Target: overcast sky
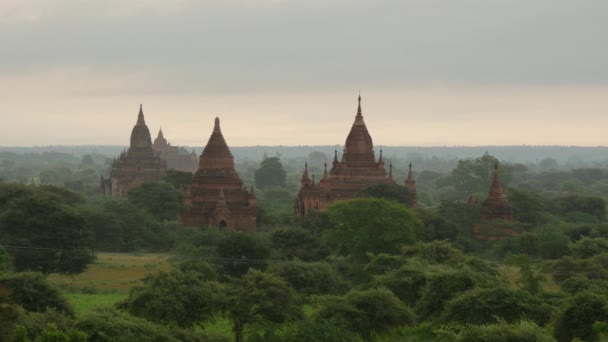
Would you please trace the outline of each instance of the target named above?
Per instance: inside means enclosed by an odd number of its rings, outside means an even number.
[[[99,144],[127,144],[141,102],[154,137],[160,126],[173,144],[203,145],[211,132],[215,115],[221,118],[223,131],[230,145],[292,145],[343,144],[353,120],[359,88],[363,97],[364,117],[376,145],[608,145],[608,0],[268,0],[0,0],[0,145]]]

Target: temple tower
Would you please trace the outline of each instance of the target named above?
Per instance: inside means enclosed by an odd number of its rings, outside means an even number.
[[[243,183],[234,168],[234,158],[228,147],[221,131],[219,118],[216,118],[213,131],[204,149],[199,158],[198,168],[186,193],[186,207],[181,216],[182,223],[189,226],[196,226],[207,225],[222,228],[241,230],[256,230],[257,209],[253,187],[250,192],[243,188]]]
[[[417,208],[418,206],[417,197],[416,182],[413,176],[412,169],[412,165],[410,162],[409,167],[408,175],[405,181],[405,186],[407,189],[412,195],[412,207]]]
[[[300,191],[294,205],[294,210],[298,216],[307,216],[310,211],[322,210],[330,203],[337,201],[355,198],[359,192],[375,184],[382,183],[395,184],[392,174],[392,166],[387,177],[387,173],[381,151],[377,161],[375,156],[373,142],[363,118],[361,103],[361,96],[359,96],[357,111],[354,122],[346,139],[341,160],[338,159],[337,149],[335,152],[331,170],[327,172],[327,164],[326,162],[323,176],[317,184],[311,181],[306,164],[302,176]]]
[[[127,151],[123,151],[118,158],[114,158],[110,174],[109,185],[110,191],[112,196],[117,197],[123,196],[131,189],[140,185],[145,182],[156,181],[166,174],[166,163],[157,155],[153,152],[151,138],[149,130],[145,122],[142,106],[140,105],[137,121],[131,132],[130,141],[130,145]]]
[[[492,182],[487,199],[481,204],[481,217],[485,220],[499,219],[508,220],[512,220],[512,208],[504,192],[499,180],[499,174],[498,161],[496,161],[494,165],[494,173]]]

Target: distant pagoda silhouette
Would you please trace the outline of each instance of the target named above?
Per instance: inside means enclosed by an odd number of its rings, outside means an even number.
[[[150,133],[144,119],[144,115],[142,105],[140,105],[137,121],[131,132],[129,149],[125,151],[123,150],[118,158],[114,158],[111,169],[109,180],[101,179],[101,188],[103,194],[110,194],[114,197],[120,197],[125,195],[129,190],[146,182],[157,181],[166,174],[166,163],[157,155],[153,151]]]
[[[496,161],[494,165],[494,171],[492,183],[490,187],[487,199],[481,204],[481,215],[482,219],[487,220],[499,219],[506,220],[512,220],[513,216],[512,208],[507,197],[504,193],[502,186],[499,179],[499,172],[498,161]]]
[[[165,138],[161,127],[153,144],[153,149],[156,154],[160,155],[161,159],[165,160],[167,164],[167,169],[172,169],[180,171],[193,173],[197,171],[198,167],[198,157],[193,149],[190,154],[180,154],[179,150],[179,146],[171,146],[173,145]]]

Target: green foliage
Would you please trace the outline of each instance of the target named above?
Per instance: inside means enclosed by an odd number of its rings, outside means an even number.
[[[423,289],[426,285],[427,281],[427,276],[423,266],[418,264],[409,263],[396,270],[390,271],[382,275],[376,277],[370,284],[370,286],[380,286],[385,287],[392,291],[401,301],[410,306],[414,306],[420,297]]]
[[[495,324],[489,324],[477,326],[468,326],[461,331],[454,337],[454,341],[459,342],[511,342],[515,341],[520,342],[552,342],[556,341],[552,336],[548,334],[540,327],[533,322],[527,321],[522,321],[512,324],[502,321]]]
[[[138,250],[165,251],[169,249],[173,243],[168,223],[160,224],[151,214],[127,201],[121,200],[106,200],[94,206],[87,206],[81,209],[81,213],[89,229],[93,232],[96,249],[104,251],[116,251],[125,252]]]
[[[226,289],[226,299],[223,311],[231,319],[236,342],[243,342],[243,330],[246,325],[251,323],[268,321],[275,323],[282,323],[286,321],[303,318],[302,308],[298,304],[296,292],[282,279],[276,275],[265,273],[254,269],[250,269],[241,279],[235,279],[229,283]]]
[[[602,198],[589,196],[569,195],[560,197],[556,200],[557,210],[561,213],[582,212],[593,216],[600,220],[604,219],[606,215],[606,203]]]
[[[266,158],[260,163],[260,167],[255,171],[255,179],[256,187],[264,189],[276,186],[281,187],[285,187],[286,176],[286,172],[283,167],[279,158],[275,157]]]
[[[571,295],[582,292],[587,291],[598,293],[608,293],[608,280],[593,279],[589,279],[585,277],[581,276],[574,276],[567,279],[561,283],[561,290]]]
[[[184,273],[193,273],[202,280],[213,281],[217,280],[218,276],[216,268],[212,265],[206,262],[194,259],[185,259],[187,260],[182,260],[175,263],[175,267],[180,271]]]
[[[578,259],[566,256],[554,262],[551,266],[553,273],[554,279],[559,282],[563,281],[571,277],[579,275],[579,276],[583,276],[589,279],[601,279],[608,280],[608,253],[603,253],[586,259]]]
[[[589,258],[599,254],[608,252],[608,239],[604,238],[594,238],[584,237],[569,246],[569,254],[576,258]]]
[[[182,192],[178,190],[171,184],[166,182],[161,181],[159,182],[147,182],[138,187],[131,189],[127,194],[128,201],[138,207],[143,208],[160,220],[176,220],[184,205],[184,197]]]
[[[386,333],[390,329],[405,325],[413,325],[415,322],[415,314],[398,299],[391,291],[381,288],[359,291],[351,291],[343,297],[336,297],[328,296],[321,299],[319,304],[320,308],[314,315],[314,319],[318,322],[326,322],[342,328],[347,331],[352,331],[357,333],[366,341],[371,341],[373,335]]]
[[[262,270],[266,268],[267,264],[266,260],[270,254],[270,249],[265,241],[261,240],[258,236],[248,233],[232,232],[217,242],[217,253],[220,257],[225,259],[223,262],[223,269],[226,274],[230,276],[240,276],[246,273],[251,268]]]
[[[534,275],[530,265],[528,255],[520,254],[522,255],[514,255],[509,258],[508,263],[517,266],[519,265],[521,278],[520,281],[523,285],[523,288],[532,294],[538,294],[541,290],[539,281],[542,280],[542,277]]]
[[[452,172],[449,182],[455,186],[455,188],[462,192],[468,193],[473,192],[486,192],[488,189],[491,183],[494,171],[494,165],[497,160],[496,158],[486,153],[481,157],[473,160],[471,159],[459,160],[457,166]],[[508,165],[502,164],[500,168],[500,175],[501,183],[504,185],[509,183],[511,179],[511,167]]]
[[[492,288],[482,288],[469,291],[459,296],[448,302],[442,316],[442,320],[446,322],[456,322],[464,324],[474,324],[478,325],[483,324],[494,323],[499,319],[503,319],[507,322],[515,322],[524,318],[528,318],[538,324],[542,325],[547,322],[551,313],[551,308],[540,299],[523,290],[511,290],[504,287],[497,286]]]
[[[40,274],[34,273],[17,273],[13,274],[7,274],[0,276],[0,302],[20,304],[25,310],[35,312],[43,312],[49,309],[53,309],[73,317],[73,311],[70,305],[56,289],[48,283],[45,277]],[[3,297],[2,293],[6,294]]]
[[[429,276],[426,281],[426,285],[421,293],[421,298],[417,301],[416,310],[420,318],[427,319],[439,316],[443,310],[446,302],[464,292],[473,289],[476,285],[476,281],[471,272],[459,270],[457,271],[450,271],[437,273]]]
[[[537,242],[536,242],[538,253],[543,259],[555,259],[561,257],[567,253],[570,240],[568,236],[562,231],[553,226],[545,226],[537,230],[536,234],[537,238]]]
[[[510,188],[508,193],[509,201],[513,209],[513,215],[516,220],[522,223],[537,226],[549,222],[550,216],[547,207],[551,205],[549,201],[537,193]]]
[[[12,262],[9,254],[6,250],[5,248],[0,246],[0,274],[7,272],[12,270],[13,266],[12,267]]]
[[[336,294],[346,292],[349,286],[329,264],[319,262],[313,263],[291,262],[289,263],[281,263],[273,265],[269,268],[268,272],[276,274],[282,278],[301,295],[305,295]]]
[[[74,206],[81,199],[68,191],[51,187],[28,189],[23,189],[18,186],[0,185],[0,203],[5,203],[0,209],[0,244],[12,246],[9,250],[15,271],[33,270],[42,272],[46,274],[54,272],[67,273],[81,273],[93,260],[90,231],[86,229],[85,221]]]
[[[320,260],[328,256],[330,251],[326,244],[316,235],[310,231],[299,228],[283,228],[273,232],[271,238],[272,248],[280,253],[285,258],[289,260],[298,259],[306,261],[315,261]]]
[[[357,197],[365,197],[378,198],[396,202],[412,207],[414,199],[414,195],[408,191],[408,190],[404,185],[397,184],[378,183],[367,188],[357,194]]]
[[[169,332],[169,328],[164,326],[155,324],[144,319],[135,317],[109,308],[103,308],[85,315],[76,322],[75,328],[84,332],[88,337],[88,342],[130,342],[134,341],[149,342],[165,341],[168,342],[176,342],[181,341]],[[185,339],[180,340],[185,342]],[[192,338],[191,341],[196,341]]]
[[[218,311],[221,306],[222,298],[222,289],[218,283],[205,281],[200,278],[200,274],[193,272],[159,272],[146,277],[142,286],[133,287],[130,292],[129,297],[123,305],[130,314],[158,323],[183,327],[191,327],[197,323],[201,324],[212,318],[214,313]]]
[[[430,242],[418,242],[414,245],[410,246],[404,246],[401,250],[401,254],[405,257],[409,258],[416,257],[430,263],[447,264],[455,264],[464,261],[464,256],[461,251],[455,248],[447,241],[434,241]]]
[[[554,335],[558,341],[570,341],[576,338],[588,341],[594,340],[595,334],[593,330],[593,324],[596,322],[605,322],[608,318],[608,314],[605,309],[608,304],[608,300],[605,293],[595,293],[590,291],[586,291],[577,294],[562,307],[558,313],[554,322]]]
[[[86,342],[87,338],[86,334],[82,332],[77,330],[71,329],[67,331],[63,331],[59,330],[57,326],[53,323],[49,323],[39,336],[35,338],[34,342]]]
[[[164,177],[161,180],[170,184],[176,189],[182,189],[186,187],[191,184],[191,182],[193,175],[191,172],[187,172],[171,169],[166,172]]]
[[[421,221],[416,216],[415,212],[399,204],[381,199],[362,198],[333,204],[327,208],[327,213],[335,228],[325,232],[325,236],[329,243],[334,246],[340,254],[352,256],[356,260],[368,260],[367,253],[397,253],[401,245],[415,242],[415,233],[421,225]]]
[[[276,342],[308,342],[312,341],[319,342],[354,342],[359,341],[359,338],[353,333],[343,328],[338,327],[327,322],[316,322],[305,320],[302,321],[290,322],[282,329],[280,338]]]

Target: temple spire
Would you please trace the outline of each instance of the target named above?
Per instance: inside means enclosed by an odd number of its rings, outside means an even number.
[[[497,159],[494,164],[494,173],[492,182],[487,199],[483,202],[481,210],[482,218],[485,219],[494,219],[496,218],[508,220],[512,220],[512,209],[500,183],[499,176],[499,167]]]
[[[219,117],[216,117],[215,120],[214,127],[214,131],[221,131],[220,126],[220,122]]]
[[[361,100],[361,96],[359,92],[358,100],[358,104],[357,115],[360,116],[362,115]]]
[[[304,171],[301,180],[301,184],[304,185],[308,185],[310,184],[310,180],[307,167],[307,163],[306,161]]]
[[[321,179],[325,180],[329,178],[327,168],[327,162],[325,162],[324,165],[324,171],[323,178]]]
[[[339,163],[337,155],[337,149],[335,149],[334,158],[332,163],[333,167],[336,167]]]
[[[140,108],[139,110],[137,124],[143,124],[145,125],[144,115],[143,112],[143,108],[142,104],[140,104]]]
[[[388,178],[389,180],[393,180],[394,179],[393,176],[393,169],[392,162],[390,162],[389,165],[389,173]]]
[[[416,182],[413,176],[412,169],[412,165],[410,161],[409,166],[409,168],[408,175],[405,181],[405,185],[407,189],[412,195],[412,207],[417,208],[418,206],[417,197]]]

